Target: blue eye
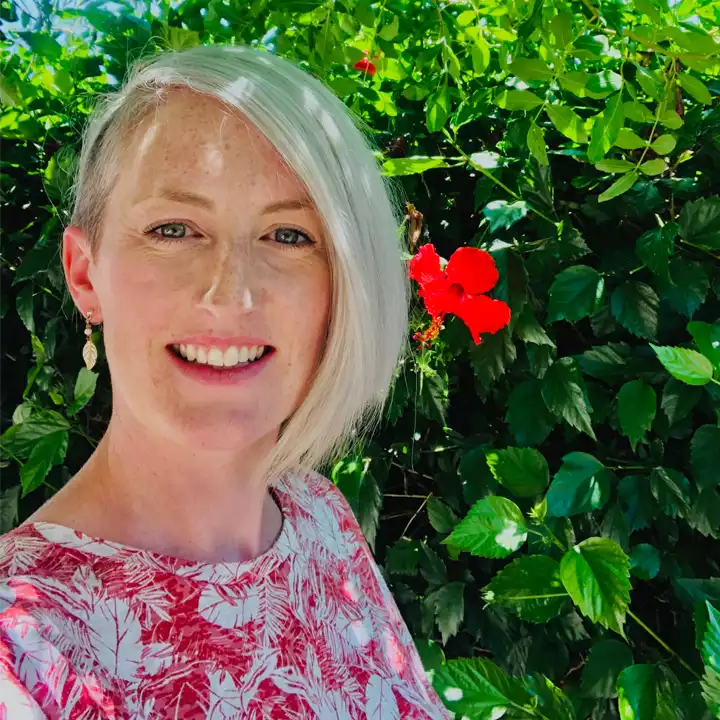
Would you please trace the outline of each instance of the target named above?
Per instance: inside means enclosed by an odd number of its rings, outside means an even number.
[[[291,227],[282,227],[273,231],[271,234],[274,235],[277,242],[282,245],[289,246],[309,245],[316,244],[304,233]]]
[[[187,232],[188,227],[185,223],[179,222],[171,222],[156,226],[150,229],[148,233],[153,234],[158,241],[169,243],[185,239],[190,236]],[[157,234],[157,230],[161,230],[161,234]]]

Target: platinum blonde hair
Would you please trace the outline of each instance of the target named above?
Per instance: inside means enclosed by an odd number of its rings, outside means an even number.
[[[72,199],[70,223],[86,230],[94,254],[98,248],[104,206],[117,176],[119,158],[134,128],[174,85],[216,98],[240,112],[264,134],[306,187],[326,227],[333,287],[333,299],[324,353],[306,394],[291,417],[283,423],[278,440],[262,471],[271,485],[283,472],[316,469],[354,449],[363,436],[376,428],[397,367],[407,351],[409,285],[398,228],[402,218],[399,188],[381,174],[368,128],[322,82],[293,63],[263,51],[244,46],[210,45],[163,53],[136,61],[118,92],[101,96],[85,130]]]

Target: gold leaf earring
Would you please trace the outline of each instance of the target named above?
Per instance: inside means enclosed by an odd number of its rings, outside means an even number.
[[[87,369],[91,370],[96,363],[98,355],[97,347],[95,345],[92,340],[92,326],[90,321],[93,311],[91,310],[87,312],[86,321],[86,327],[84,333],[87,339],[82,351],[82,355]]]

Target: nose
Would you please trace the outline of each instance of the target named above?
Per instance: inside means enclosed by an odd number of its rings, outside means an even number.
[[[251,286],[253,273],[252,266],[251,250],[248,243],[225,243],[218,251],[213,261],[212,268],[207,279],[209,286],[204,292],[199,302],[200,306],[215,314],[225,305],[248,311],[254,306],[255,297]]]

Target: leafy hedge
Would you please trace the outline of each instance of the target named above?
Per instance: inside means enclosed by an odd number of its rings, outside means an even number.
[[[720,80],[720,9],[703,0],[638,0],[634,3],[549,0],[415,3],[404,0],[183,1],[159,20],[130,5],[120,16],[98,4],[35,19],[1,3],[8,45],[2,52],[2,269],[2,531],[26,517],[80,467],[101,435],[109,413],[109,382],[101,354],[100,373],[78,370],[83,326],[64,288],[58,248],[66,211],[63,203],[79,135],[92,95],[122,78],[129,61],[154,48],[231,41],[260,45],[299,62],[325,80],[376,131],[386,173],[402,177],[408,200],[409,250],[430,241],[446,259],[463,244],[490,251],[501,275],[493,294],[512,308],[511,326],[475,344],[460,319],[448,315],[438,338],[401,366],[383,428],[361,454],[325,469],[352,502],[446,706],[469,718],[699,720],[720,715],[720,300]],[[425,331],[431,320],[419,301],[413,310],[412,333]]]

